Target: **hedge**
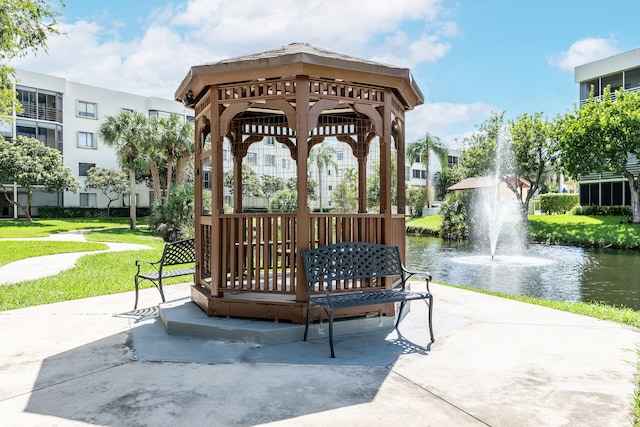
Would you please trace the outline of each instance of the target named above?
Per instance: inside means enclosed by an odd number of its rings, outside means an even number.
[[[38,208],[40,218],[44,219],[59,218],[107,218],[107,208],[73,207],[49,206],[42,206]],[[125,218],[129,217],[130,208],[127,207],[123,208],[110,208],[110,216],[113,217]],[[136,216],[141,217],[150,216],[151,209],[147,207],[138,207],[136,210]]]
[[[625,216],[632,217],[632,211],[630,206],[595,206],[577,206],[572,210],[572,214],[576,215],[597,216]]]
[[[548,214],[561,213],[566,213],[572,210],[575,206],[579,205],[579,196],[575,194],[548,193],[540,195],[540,210]]]

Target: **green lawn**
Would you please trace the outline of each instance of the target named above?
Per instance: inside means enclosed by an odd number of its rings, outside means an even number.
[[[43,241],[0,241],[0,266],[4,265],[11,262],[31,257],[56,254],[78,252],[106,250],[108,246],[102,243],[90,242]]]
[[[128,229],[128,219],[111,221],[110,220],[40,220],[30,224],[26,221],[0,221],[0,236],[16,238],[40,236],[45,237],[52,233],[91,228],[109,229],[86,233],[85,237],[89,242],[9,241],[0,241],[0,256],[24,258],[31,247],[42,246],[39,255],[44,254],[106,249],[106,245],[96,242],[114,242],[143,244],[153,248],[148,250],[102,253],[87,255],[80,258],[75,267],[54,276],[10,285],[0,286],[0,311],[69,300],[129,291],[133,290],[133,278],[136,272],[135,259],[156,260],[160,258],[164,245],[162,239],[151,234],[147,228],[140,228],[134,231]],[[14,247],[18,255],[4,255]],[[180,283],[180,277],[166,282],[167,284]],[[154,286],[150,283],[144,283],[143,287]]]
[[[128,227],[129,223],[129,218],[96,219],[83,218],[81,219],[51,219],[35,220],[31,223],[25,220],[4,220],[0,221],[0,238],[23,238],[44,237],[61,232],[77,230],[101,228]]]
[[[530,235],[539,241],[543,241],[555,244],[562,244],[582,246],[594,246],[603,247],[608,246],[626,249],[640,249],[640,224],[627,224],[627,218],[622,216],[539,215],[529,216],[530,228]]]

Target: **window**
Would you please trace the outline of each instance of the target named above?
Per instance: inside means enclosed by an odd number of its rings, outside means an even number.
[[[92,118],[97,118],[97,107],[95,103],[91,103],[83,101],[78,101],[77,106],[77,115],[81,117]]]
[[[78,132],[78,147],[81,148],[96,148],[95,142],[94,139],[94,135],[93,133],[83,132]]]
[[[450,168],[452,168],[457,165],[458,165],[458,157],[456,156],[448,156],[448,162],[447,166]]]
[[[274,167],[275,165],[275,155],[265,155],[265,165],[267,166]]]
[[[226,149],[224,149],[223,152],[223,161],[230,161],[231,159],[231,151]]]
[[[331,185],[329,185],[328,188],[329,191],[332,191],[333,190],[333,186]]]
[[[172,113],[166,111],[158,110],[149,110],[149,117],[152,118],[170,118],[172,114]],[[181,115],[180,115],[178,116],[185,117]]]
[[[275,143],[275,141],[273,137],[266,137],[265,140],[265,144],[272,145],[276,144]]]
[[[97,201],[96,194],[94,193],[80,193],[80,206],[83,207],[97,207]]]
[[[246,159],[248,164],[256,165],[257,163],[257,154],[255,153],[247,153]]]
[[[344,153],[340,152],[336,154],[337,161],[342,161],[344,158]]]
[[[420,178],[425,179],[426,177],[426,172],[425,170],[413,169],[412,172],[412,177],[415,178]]]
[[[125,207],[130,207],[130,194],[124,194],[122,195],[123,205]],[[138,198],[137,192],[134,197],[134,201],[137,201],[137,196]],[[137,204],[136,205],[137,207]]]
[[[289,167],[289,160],[283,158],[282,161],[282,169],[288,169]]]
[[[89,169],[96,166],[95,163],[79,163],[79,176],[87,176],[87,173]]]

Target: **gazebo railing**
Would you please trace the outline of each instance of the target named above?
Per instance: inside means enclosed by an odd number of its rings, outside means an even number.
[[[211,236],[211,225],[201,224],[202,240],[203,244],[200,262],[203,280],[201,284],[209,288],[213,295],[228,292],[260,292],[274,294],[295,294],[296,288],[297,253],[299,241],[296,235],[296,214],[224,214],[219,219],[219,228],[221,232],[219,242],[213,242]],[[380,243],[385,230],[384,215],[376,214],[311,214],[310,219],[309,241],[307,247],[312,248],[329,244],[350,241],[359,241]],[[394,239],[400,239],[395,243],[403,249],[404,243],[404,232],[399,235],[394,234]],[[214,243],[219,245],[216,251],[210,251]],[[389,226],[395,228],[395,222]],[[211,258],[212,253],[217,259]]]

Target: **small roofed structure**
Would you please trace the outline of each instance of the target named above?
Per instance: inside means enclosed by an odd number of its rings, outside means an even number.
[[[278,49],[191,67],[176,93],[176,99],[195,109],[196,280],[191,293],[193,301],[209,315],[273,319],[304,323],[307,293],[299,251],[318,246],[346,241],[360,241],[396,245],[405,251],[405,140],[405,113],[423,102],[423,97],[408,69],[364,60],[298,42]],[[310,177],[310,156],[327,139],[344,146],[344,154],[352,159],[353,170],[349,171],[358,198],[354,212],[312,212],[308,203],[316,184]],[[248,154],[267,139],[283,158],[281,169],[292,161],[295,205],[290,211],[254,213],[245,209],[248,170],[252,168],[275,170],[274,155],[268,154],[264,164]],[[361,316],[373,313],[393,315],[393,304],[342,311],[337,317]],[[343,289],[393,285],[390,280],[343,283]]]
[[[499,184],[500,194],[501,198],[511,198],[515,199],[515,194],[508,187],[506,181],[510,180],[512,185],[516,182],[512,181],[517,178],[509,176],[501,179],[491,176],[482,176],[478,177],[473,177],[467,178],[447,188],[448,191],[452,191],[457,194],[469,191],[489,188],[494,187]],[[519,179],[523,189],[523,199],[526,198],[528,192],[531,187],[530,183],[523,179]]]

